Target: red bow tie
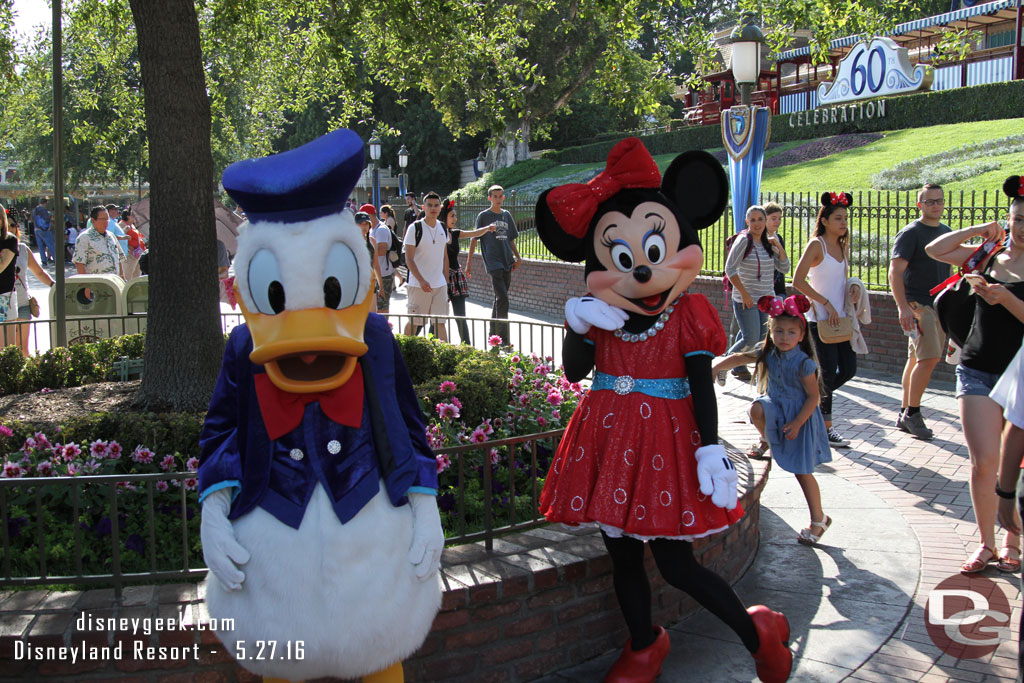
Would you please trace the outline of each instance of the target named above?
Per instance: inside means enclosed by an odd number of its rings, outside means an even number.
[[[584,238],[600,203],[624,189],[639,188],[660,188],[661,176],[656,163],[638,138],[627,138],[616,145],[609,154],[605,170],[586,184],[569,184],[556,187],[548,193],[546,201],[557,222],[566,233],[578,238]]]
[[[355,428],[360,428],[363,410],[364,392],[363,378],[361,366],[357,365],[351,378],[343,385],[329,392],[309,393],[299,393],[285,392],[274,385],[266,374],[256,374],[254,378],[259,406],[268,435],[271,440],[276,440],[296,429],[301,423],[305,406],[314,401],[318,401],[321,408],[328,418],[336,423]]]

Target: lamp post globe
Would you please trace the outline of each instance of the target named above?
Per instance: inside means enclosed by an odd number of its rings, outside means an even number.
[[[408,163],[409,157],[409,153],[407,149],[404,144],[400,148],[398,152],[398,161],[399,165],[402,169],[406,168]]]
[[[755,23],[755,15],[748,11],[743,13],[740,22],[730,35],[729,40],[732,48],[730,68],[734,78],[741,91],[741,103],[748,106],[751,102],[750,93],[754,84],[758,82],[760,71],[762,46],[765,41],[762,31]]]
[[[371,159],[376,162],[381,158],[381,149],[382,143],[379,137],[375,134],[369,139],[369,146]]]
[[[408,184],[405,172],[409,159],[409,152],[404,144],[402,144],[398,152],[398,161],[400,169],[399,178],[399,195],[404,198],[405,193],[407,190]]]

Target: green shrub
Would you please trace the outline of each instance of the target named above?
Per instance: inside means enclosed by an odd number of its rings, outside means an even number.
[[[1016,118],[1020,116],[1020,103],[1024,95],[1024,80],[999,83],[885,98],[886,117],[867,119],[857,118],[843,122],[798,126],[790,125],[791,113],[772,116],[771,142],[817,139],[838,134],[888,131],[962,122]],[[644,137],[643,142],[652,155],[680,152],[695,149],[710,149],[722,147],[720,124],[682,128]],[[622,133],[610,140],[543,153],[542,158],[559,164],[605,162],[612,147],[628,134]]]
[[[479,424],[483,419],[506,414],[511,398],[511,393],[508,386],[509,376],[508,372],[496,355],[477,352],[474,356],[463,361],[452,378],[458,387],[460,397],[463,402],[462,419],[468,425]]]
[[[72,373],[71,353],[64,347],[57,347],[41,355],[28,359],[22,371],[21,387],[23,391],[37,391],[43,388],[55,389],[67,386]]]
[[[435,361],[434,343],[429,339],[417,336],[395,335],[400,351],[408,370],[413,384],[417,385],[437,376]]]
[[[204,418],[204,414],[180,413],[126,413],[101,413],[81,415],[61,424],[61,441],[88,444],[97,439],[117,441],[125,450],[130,451],[140,444],[148,447],[161,454],[177,452],[186,457],[199,456],[199,436]]]
[[[0,349],[0,395],[20,392],[21,373],[25,365],[26,360],[17,346],[7,346]]]

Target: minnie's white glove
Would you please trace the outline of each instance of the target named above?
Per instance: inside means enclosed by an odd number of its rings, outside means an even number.
[[[408,497],[413,516],[413,527],[412,540],[408,556],[410,563],[414,565],[417,578],[422,581],[436,575],[439,568],[440,558],[444,543],[444,535],[442,530],[436,496],[420,493],[410,493]]]
[[[701,492],[706,495],[710,495],[713,503],[718,507],[731,510],[736,507],[738,498],[738,477],[735,469],[722,446],[717,444],[699,447],[696,451],[697,471]]]
[[[570,328],[579,334],[584,335],[594,326],[611,331],[621,328],[628,318],[628,313],[601,300],[590,296],[574,298],[568,299],[565,304],[565,317]]]
[[[246,576],[236,565],[244,565],[250,558],[250,554],[236,539],[232,525],[228,518],[232,497],[232,488],[224,488],[213,492],[204,499],[202,507],[201,538],[204,561],[209,569],[227,591],[239,591]]]

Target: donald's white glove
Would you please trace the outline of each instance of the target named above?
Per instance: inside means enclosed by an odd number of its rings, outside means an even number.
[[[244,565],[250,558],[250,554],[236,539],[232,525],[228,518],[232,497],[232,488],[224,488],[213,492],[204,499],[202,507],[201,537],[203,556],[207,566],[220,583],[229,591],[240,590],[245,577],[244,573],[235,565]]]
[[[421,493],[410,493],[408,497],[413,516],[412,540],[408,557],[418,579],[422,581],[436,575],[439,568],[440,558],[444,543],[444,537],[435,496]]]
[[[623,310],[590,296],[571,298],[565,302],[565,317],[570,328],[579,334],[584,335],[594,326],[611,331],[621,328],[628,318],[628,314]]]
[[[697,471],[700,489],[703,494],[711,496],[712,502],[718,507],[731,510],[736,507],[738,498],[738,477],[735,469],[722,446],[717,444],[699,447],[696,451]]]

